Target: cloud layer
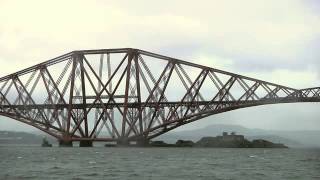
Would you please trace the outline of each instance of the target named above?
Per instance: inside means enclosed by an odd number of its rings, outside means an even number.
[[[303,1],[293,0],[263,0],[227,1],[209,0],[192,3],[180,0],[175,1],[167,0],[152,2],[147,0],[139,1],[43,1],[39,0],[21,1],[2,0],[0,4],[0,64],[6,68],[1,68],[0,77],[62,54],[77,49],[132,47],[139,48],[222,69],[298,88],[302,88],[320,85],[320,15],[319,10],[320,4],[314,0]]]

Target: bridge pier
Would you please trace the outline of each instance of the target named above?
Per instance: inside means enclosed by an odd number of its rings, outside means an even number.
[[[119,139],[117,142],[117,146],[122,147],[134,146],[139,147],[145,147],[149,146],[149,140],[145,138],[139,138],[139,139],[131,141],[130,141],[127,139]]]
[[[59,147],[73,147],[73,142],[69,140],[59,140]]]
[[[79,147],[93,147],[93,141],[91,140],[81,140],[79,144]]]
[[[126,139],[121,139],[117,140],[117,146],[124,147],[126,147],[130,145],[130,142]]]
[[[136,141],[136,146],[141,147],[147,147],[151,144],[148,143],[151,142],[147,139],[141,139]]]

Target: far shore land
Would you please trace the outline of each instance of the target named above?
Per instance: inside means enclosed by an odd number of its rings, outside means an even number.
[[[243,135],[238,135],[233,132],[230,134],[226,133],[228,132],[223,132],[222,136],[210,137],[204,137],[202,138],[198,141],[194,143],[193,141],[187,140],[179,140],[174,144],[168,144],[163,141],[154,141],[150,142],[150,146],[153,147],[199,147],[220,148],[289,148],[285,145],[280,143],[275,143],[262,139],[257,139],[250,141],[246,139]]]
[[[298,130],[294,131],[276,130],[250,129],[239,125],[217,124],[213,124],[197,129],[178,131],[174,131],[166,133],[148,142],[139,142],[139,145],[143,145],[151,147],[218,147],[226,148],[231,147],[239,147],[244,148],[249,147],[281,147],[280,143],[291,148],[296,148],[300,149],[307,148],[316,149],[320,148],[319,140],[320,134],[320,130]],[[0,130],[0,146],[39,146],[45,137],[49,144],[52,143],[53,146],[60,146],[60,142],[55,138],[40,131],[25,132],[21,131],[8,131]],[[90,144],[97,147],[108,146],[121,146],[121,142],[109,142],[95,141]],[[75,147],[80,146],[80,141],[75,141],[70,145]],[[137,142],[130,142],[130,146],[134,147]],[[223,132],[228,132],[223,136]],[[231,133],[230,132],[238,132],[236,133]]]
[[[205,147],[212,148],[287,148],[289,147],[281,143],[274,143],[270,141],[263,139],[254,139],[251,141],[247,139],[242,135],[238,135],[234,132],[228,134],[227,132],[223,132],[222,135],[213,137],[207,136],[208,137],[203,137],[199,140],[195,142],[188,140],[177,140],[176,143],[167,143],[164,141],[157,140],[155,141],[151,141],[148,143],[141,146],[145,147],[202,147],[207,148]],[[27,133],[10,133],[13,135],[18,135],[23,137],[29,135],[31,140],[36,137],[35,141],[30,141],[29,143],[25,140],[23,144],[33,144],[37,142],[41,143],[40,142],[40,136],[31,135]],[[114,143],[110,143],[103,145],[106,147],[137,147],[141,145],[136,144],[118,145]],[[52,147],[52,144],[48,141],[54,141],[54,139],[47,140],[47,138],[42,138],[42,147]],[[10,140],[13,140],[15,138],[7,138],[7,139],[5,144],[12,144]],[[81,146],[84,147],[92,147],[92,143],[88,146]],[[2,138],[4,141],[6,138]],[[72,148],[72,142],[70,146]],[[7,133],[8,136],[11,135]],[[22,143],[17,143],[20,144]]]
[[[226,133],[228,132],[223,132],[222,136],[210,137],[203,137],[199,140],[200,141],[194,142],[190,140],[179,140],[174,144],[170,144],[163,141],[152,141],[145,147],[197,147],[218,148],[289,148],[285,145],[280,143],[273,143],[273,142],[262,139],[257,139],[250,141],[246,139],[243,135],[238,135],[233,132],[230,134]],[[107,144],[104,146],[109,147],[117,147],[117,145],[115,144]],[[138,146],[136,145],[128,145],[131,146]]]

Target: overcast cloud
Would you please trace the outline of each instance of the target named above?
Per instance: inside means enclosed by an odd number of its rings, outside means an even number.
[[[0,77],[73,50],[82,49],[129,47],[139,48],[158,53],[238,73],[297,88],[320,86],[320,1],[312,0],[301,1],[297,0],[269,0],[221,1],[217,0],[199,1],[194,2],[165,0],[159,1],[54,1],[32,0],[24,1],[0,0],[0,62],[1,66]],[[183,128],[192,128],[209,124],[213,122],[238,124],[249,127],[276,129],[284,129],[283,124],[290,124],[289,129],[320,129],[319,112],[319,104],[295,104],[287,105],[265,106],[261,108],[252,108],[231,112],[213,117],[189,125]],[[0,120],[0,129],[13,129],[17,123],[12,120]],[[256,118],[265,117],[257,123]],[[248,113],[255,115],[248,117]],[[18,126],[23,129],[27,126]]]

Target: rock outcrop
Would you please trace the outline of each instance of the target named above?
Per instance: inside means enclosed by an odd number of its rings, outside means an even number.
[[[210,137],[205,137],[201,138],[198,142],[196,142],[195,146],[200,147],[206,147],[227,148],[288,148],[288,147],[282,144],[278,144],[268,141],[261,139],[253,140],[252,142],[246,139],[245,139],[243,135],[236,135],[235,133],[231,133],[229,136],[228,133],[224,132],[222,136]]]

